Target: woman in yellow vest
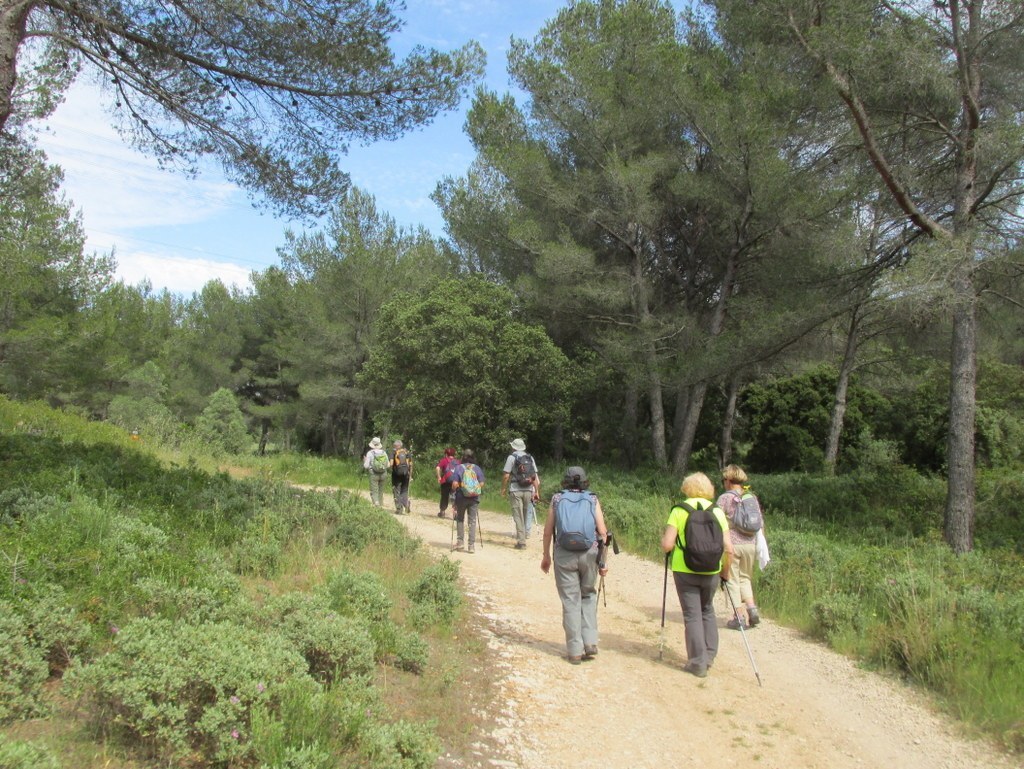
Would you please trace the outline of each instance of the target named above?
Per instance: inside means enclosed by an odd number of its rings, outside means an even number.
[[[680,489],[687,500],[671,509],[661,543],[663,552],[670,555],[670,564],[683,616],[688,661],[683,670],[699,677],[705,677],[717,654],[719,637],[713,602],[715,594],[720,585],[720,573],[728,574],[732,555],[728,521],[722,511],[711,501],[715,494],[712,482],[704,473],[694,473],[684,479]]]

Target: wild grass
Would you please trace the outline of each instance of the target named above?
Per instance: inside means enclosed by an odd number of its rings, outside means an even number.
[[[162,766],[285,766],[301,769],[342,765],[428,767],[442,749],[456,756],[470,751],[465,723],[474,723],[490,695],[486,656],[458,587],[457,569],[431,559],[394,518],[347,493],[305,493],[280,482],[281,471],[255,466],[244,480],[233,480],[212,458],[169,457],[107,425],[95,425],[35,404],[16,404],[0,399],[0,613],[4,618],[0,667],[20,673],[5,679],[5,700],[18,707],[0,715],[2,751],[42,767],[52,759],[86,769],[158,763]],[[341,574],[380,593],[384,615],[335,604],[327,587]],[[318,485],[350,485],[345,474],[326,462],[306,464],[299,479]],[[459,726],[437,718],[438,713],[460,716]]]

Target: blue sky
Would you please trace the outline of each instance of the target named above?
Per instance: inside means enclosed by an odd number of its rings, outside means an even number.
[[[189,295],[214,278],[247,289],[250,273],[279,262],[276,250],[283,242],[286,228],[301,229],[300,225],[254,209],[247,194],[226,181],[212,165],[195,179],[159,170],[155,162],[127,147],[108,123],[99,91],[83,79],[72,88],[65,102],[49,120],[39,140],[51,160],[65,169],[65,193],[82,215],[89,251],[114,252],[120,277],[134,285],[147,278],[155,287]],[[423,225],[438,237],[443,235],[443,219],[429,196],[443,176],[461,176],[475,157],[463,129],[467,98],[456,113],[449,114],[395,142],[351,147],[343,166],[356,185],[375,196],[378,207],[404,227]],[[487,52],[486,88],[503,93],[510,89],[506,68],[509,37],[530,39],[567,3],[562,0],[476,0],[407,0],[406,25],[394,45],[400,52],[417,43],[447,51],[475,39]]]

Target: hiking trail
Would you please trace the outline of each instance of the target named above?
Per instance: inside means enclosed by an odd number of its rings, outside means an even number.
[[[663,769],[670,766],[753,766],[768,769],[863,769],[876,766],[903,769],[1020,769],[1019,761],[987,742],[964,737],[962,727],[930,706],[926,695],[891,678],[860,669],[852,661],[771,621],[771,606],[762,607],[762,624],[746,633],[763,685],[759,688],[739,631],[725,630],[727,598],[720,592],[716,601],[721,632],[719,655],[708,677],[700,680],[682,671],[685,658],[682,618],[674,588],[669,578],[663,657],[659,658],[664,567],[627,554],[611,555],[598,615],[600,636],[598,657],[575,667],[566,661],[560,604],[552,575],[541,572],[542,527],[535,526],[524,550],[514,550],[514,527],[509,513],[481,512],[483,539],[474,553],[451,552],[452,520],[436,517],[437,502],[413,498],[411,515],[397,516],[432,551],[459,561],[464,590],[481,615],[500,684],[493,711],[480,720],[487,725],[471,758],[441,757],[439,767],[518,767],[522,769],[576,769],[582,765],[605,769]]]

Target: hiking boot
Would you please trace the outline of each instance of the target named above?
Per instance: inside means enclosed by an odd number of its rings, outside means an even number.
[[[598,653],[598,649],[597,645],[584,645],[584,659],[589,659],[595,657]]]
[[[467,550],[466,552],[470,553],[471,554],[475,553],[475,547],[472,545],[470,545]]]
[[[707,667],[696,664],[697,663],[688,662],[683,668],[684,672],[690,673],[696,677],[701,678],[707,677],[708,673]]]
[[[746,622],[741,618],[737,618],[735,617],[726,623],[726,628],[733,630],[747,629]]]
[[[527,548],[525,542],[517,542],[515,545],[515,549],[519,550]]]
[[[567,657],[569,663],[573,665],[577,665],[581,664],[582,660],[582,655],[571,656],[571,655]]]
[[[760,619],[758,609],[755,607],[748,607],[747,611],[749,627],[752,628],[760,623]]]
[[[462,541],[458,541],[455,545],[454,550],[459,551],[463,551],[464,549],[464,544]]]
[[[440,511],[437,515],[437,517],[441,518],[445,518],[446,516],[445,512],[444,511]]]

